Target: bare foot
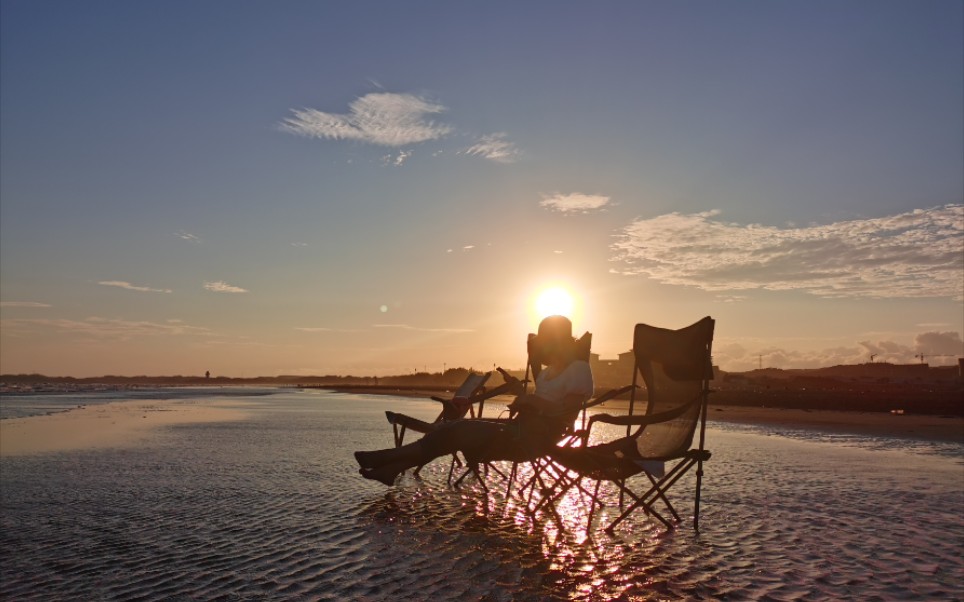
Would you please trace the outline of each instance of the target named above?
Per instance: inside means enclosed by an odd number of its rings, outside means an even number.
[[[358,471],[365,479],[376,480],[388,486],[393,486],[397,478],[399,473],[387,467],[381,467],[377,468],[363,468]]]

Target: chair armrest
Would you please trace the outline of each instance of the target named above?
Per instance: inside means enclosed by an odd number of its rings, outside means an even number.
[[[631,425],[640,426],[653,423],[659,421],[654,421],[651,416],[641,415],[615,416],[603,413],[590,416],[589,421],[589,425],[599,422],[606,424],[619,425]]]
[[[618,389],[613,389],[589,401],[585,404],[585,408],[589,408],[603,403],[633,390],[634,387],[639,389],[638,385],[628,385]]]
[[[671,410],[649,415],[638,415],[614,416],[604,413],[591,416],[589,420],[589,427],[595,422],[602,422],[607,424],[640,426],[660,423],[675,419],[683,415],[689,410],[691,406],[701,401],[701,397],[698,396],[692,400],[677,407]]]

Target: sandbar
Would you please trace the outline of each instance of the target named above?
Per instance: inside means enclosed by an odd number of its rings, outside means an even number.
[[[149,439],[159,427],[182,424],[235,421],[245,419],[249,413],[236,407],[245,403],[234,400],[153,400],[121,401],[80,407],[66,411],[40,416],[7,419],[0,421],[0,458],[41,453],[100,448],[136,446]]]
[[[946,416],[906,413],[843,411],[816,409],[793,409],[715,404],[710,402],[707,418],[709,423],[720,422],[753,425],[773,426],[782,428],[812,430],[832,433],[861,435],[875,437],[891,437],[964,444],[964,416]],[[367,386],[347,388],[331,386],[331,390],[364,394],[388,395],[404,397],[426,398],[432,395],[449,396],[444,393],[426,388],[411,387],[407,388]],[[620,415],[627,411],[629,401],[618,399],[607,402],[598,407],[598,411]],[[491,400],[496,403],[507,403],[512,400],[512,396],[498,396]]]
[[[940,416],[916,414],[896,414],[881,412],[865,412],[723,406],[712,406],[708,408],[707,422],[720,422],[744,424],[777,426],[785,428],[812,430],[836,433],[844,433],[877,437],[894,437],[964,444],[964,416]]]

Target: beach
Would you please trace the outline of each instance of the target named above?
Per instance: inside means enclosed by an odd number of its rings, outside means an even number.
[[[0,459],[0,543],[6,555],[0,566],[0,598],[20,600],[75,599],[512,600],[755,600],[964,599],[963,445],[944,441],[932,430],[903,437],[866,433],[837,437],[830,429],[807,429],[792,415],[754,424],[751,417],[723,407],[707,427],[707,445],[714,455],[705,468],[700,534],[691,530],[692,474],[684,478],[672,492],[685,522],[669,533],[653,518],[636,514],[612,536],[584,526],[585,506],[574,493],[559,505],[562,525],[544,515],[526,516],[517,497],[506,498],[499,477],[490,476],[488,499],[474,481],[457,490],[446,486],[447,461],[427,465],[420,481],[407,474],[392,488],[360,478],[350,452],[393,445],[386,409],[431,420],[438,404],[424,399],[311,391],[283,391],[271,396],[109,403],[52,415],[0,421],[1,434],[27,431],[49,443],[47,448],[8,446]],[[105,437],[54,444],[70,425],[99,432],[111,421]],[[612,518],[617,507],[606,507],[596,521]]]

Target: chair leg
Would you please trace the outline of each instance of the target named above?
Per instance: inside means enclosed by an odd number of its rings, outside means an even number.
[[[515,477],[517,473],[518,462],[513,462],[509,477],[505,495],[506,500],[509,500],[512,487]]]
[[[694,515],[693,526],[695,531],[699,533],[699,516],[700,508],[701,484],[703,473],[702,464],[702,460],[697,461],[696,484],[695,500],[694,509]]]
[[[397,423],[392,423],[394,437],[395,447],[402,447],[406,430],[406,426],[404,425],[399,426]]]
[[[661,482],[658,482],[649,472],[645,473],[651,482],[652,486],[650,490],[651,494],[655,496],[653,500],[654,503],[656,498],[661,499],[670,511],[676,521],[680,523],[681,519],[675,509],[666,497],[664,491],[660,486]],[[648,498],[650,494],[649,493],[641,497],[644,499]],[[646,503],[647,507],[651,508],[652,503]]]
[[[667,529],[672,529],[673,525],[649,504],[648,504],[641,499],[632,504],[618,517],[607,526],[605,530],[608,533],[612,533],[617,525],[630,515],[635,510],[640,507],[643,507],[665,525]]]
[[[591,528],[591,527],[596,504],[598,500],[598,495],[601,483],[601,480],[597,480],[594,490],[590,505],[590,510],[588,516],[587,525],[586,529],[588,534]]]

